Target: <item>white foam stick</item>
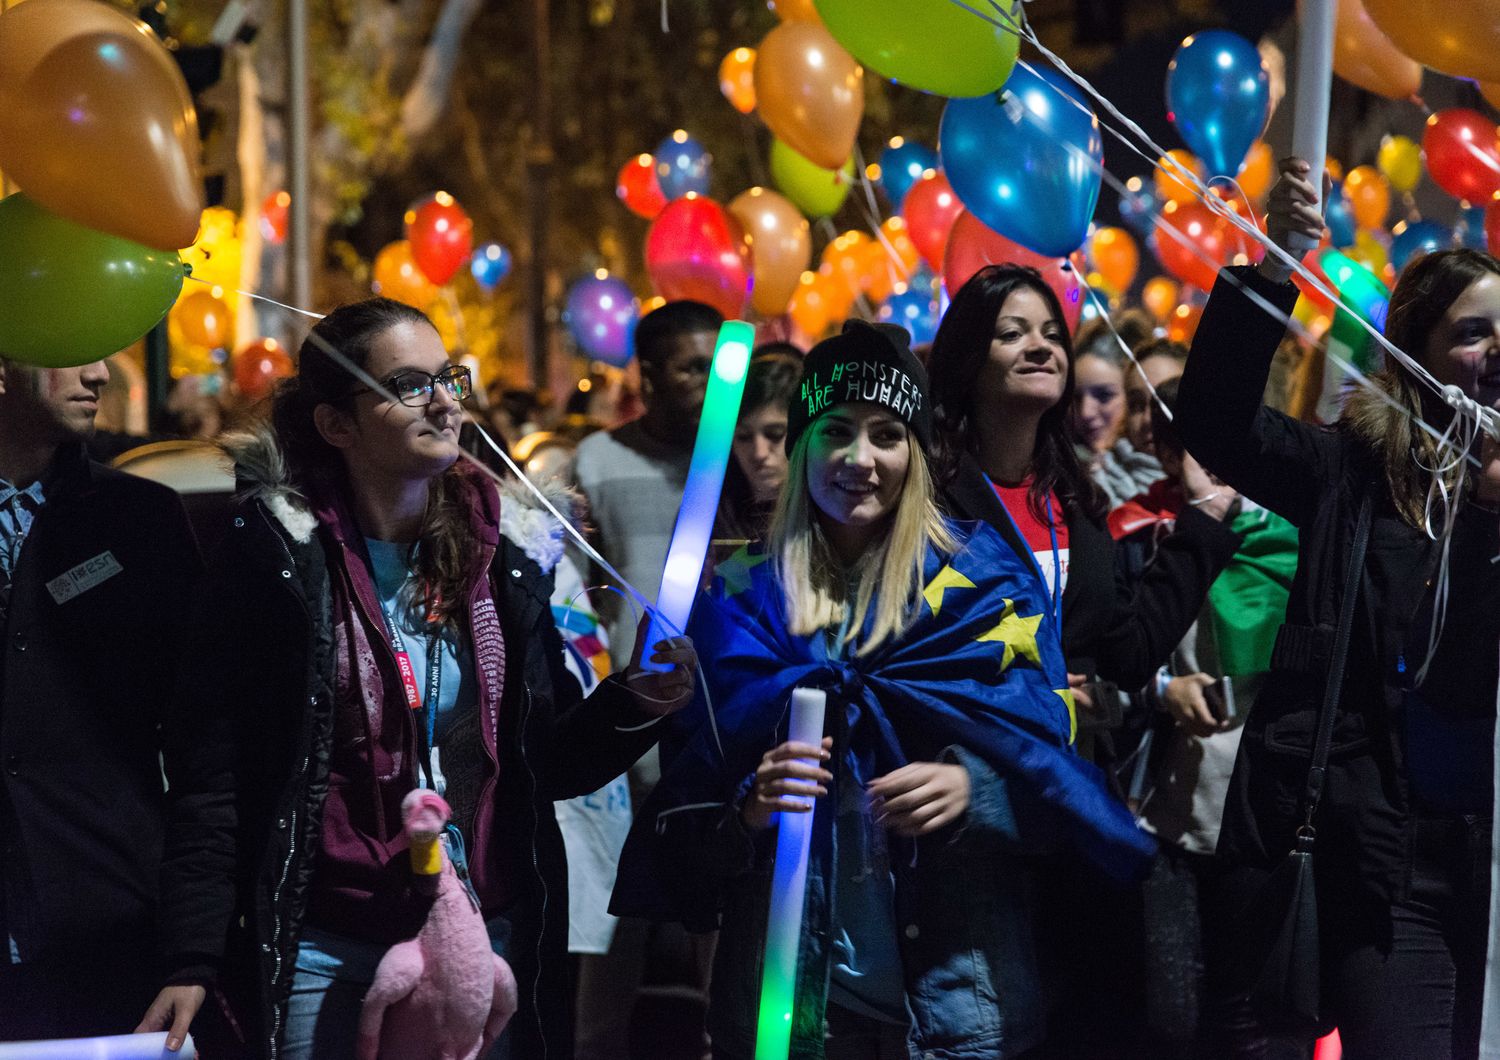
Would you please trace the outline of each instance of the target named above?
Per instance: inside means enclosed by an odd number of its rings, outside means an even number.
[[[166,1048],[167,1032],[75,1039],[22,1042],[0,1044],[0,1060],[196,1060],[196,1051],[191,1035],[187,1036],[179,1052],[169,1052]]]
[[[1307,161],[1310,167],[1308,178],[1320,198],[1320,209],[1327,209],[1322,201],[1322,177],[1326,164],[1328,117],[1330,104],[1335,21],[1337,0],[1304,0],[1300,7],[1293,131],[1293,154]],[[1294,233],[1290,239],[1292,250],[1300,256],[1316,246],[1317,242],[1304,235]]]

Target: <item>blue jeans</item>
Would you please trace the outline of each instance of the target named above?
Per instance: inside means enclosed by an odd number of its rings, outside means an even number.
[[[364,999],[386,947],[307,929],[299,952],[284,1026],[282,1056],[286,1060],[347,1060],[355,1055],[359,1019]],[[511,934],[511,924],[501,915],[486,922],[493,951],[504,959]],[[508,1029],[483,1060],[510,1060],[510,1033]]]

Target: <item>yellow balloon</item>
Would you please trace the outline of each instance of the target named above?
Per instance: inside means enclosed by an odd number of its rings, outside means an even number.
[[[1377,156],[1377,167],[1386,178],[1392,188],[1399,193],[1410,193],[1420,181],[1422,173],[1422,156],[1420,146],[1408,137],[1394,135],[1383,137]]]
[[[1389,263],[1388,251],[1384,244],[1369,230],[1359,230],[1356,234],[1354,246],[1347,251],[1350,258],[1364,265],[1378,276],[1384,273]]]

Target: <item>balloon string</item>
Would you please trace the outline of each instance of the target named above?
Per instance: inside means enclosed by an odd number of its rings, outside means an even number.
[[[277,307],[288,312],[297,314],[316,320],[324,320],[324,314],[320,314],[283,303],[257,293],[235,288],[225,288],[221,285],[213,284],[195,275],[188,273],[186,279],[211,287],[217,286],[242,296]]]
[[[1160,397],[1143,368],[1134,351],[1120,334],[1111,318],[1108,306],[1103,302],[1095,289],[1083,276],[1079,274],[1079,282],[1093,303],[1100,318],[1143,382],[1151,398],[1170,422],[1174,420],[1173,412]]]

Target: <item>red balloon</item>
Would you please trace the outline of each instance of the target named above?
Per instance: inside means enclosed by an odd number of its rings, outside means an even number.
[[[405,214],[405,236],[411,247],[413,259],[427,279],[439,287],[448,283],[459,270],[468,264],[473,252],[473,226],[470,217],[447,192],[440,191],[413,204]]]
[[[260,227],[263,238],[272,245],[279,246],[285,242],[288,230],[291,196],[286,190],[270,193],[261,204],[260,219]]]
[[[906,221],[910,238],[922,256],[933,269],[942,269],[945,249],[956,221],[964,208],[945,176],[938,171],[920,178],[909,190],[902,206],[902,213]]]
[[[645,265],[656,291],[670,301],[692,299],[712,306],[729,318],[741,317],[753,283],[749,240],[740,224],[717,201],[691,193],[666,205],[653,222],[645,243]]]
[[[1155,251],[1164,268],[1177,279],[1205,291],[1212,290],[1220,268],[1233,262],[1235,254],[1248,252],[1241,236],[1204,204],[1196,202],[1182,204],[1169,202],[1156,222]]]
[[[233,368],[236,385],[243,396],[252,401],[259,400],[267,396],[278,379],[290,377],[295,371],[291,359],[274,339],[262,339],[242,349],[233,357]]]
[[[1038,271],[1062,304],[1066,323],[1070,331],[1075,330],[1083,307],[1084,294],[1080,278],[1081,254],[1069,259],[1046,257],[1026,248],[989,228],[969,212],[965,211],[958,216],[948,239],[943,267],[944,283],[950,295],[954,294],[979,270],[988,265],[1009,263],[1032,267]]]
[[[616,193],[618,198],[634,213],[647,219],[654,219],[667,202],[659,183],[654,156],[648,153],[643,153],[632,158],[621,167],[617,177]]]
[[[1477,111],[1454,107],[1428,117],[1423,137],[1423,147],[1429,174],[1442,189],[1459,199],[1477,203],[1486,202],[1500,189],[1500,147],[1497,143],[1496,124]]]
[[[1487,247],[1494,248],[1491,253],[1500,250],[1500,202],[1493,202],[1485,208],[1484,225]]]

